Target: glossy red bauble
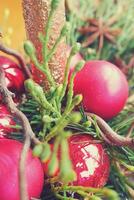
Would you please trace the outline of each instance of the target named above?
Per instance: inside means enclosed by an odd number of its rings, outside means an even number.
[[[8,89],[15,93],[19,93],[24,89],[24,85],[25,77],[24,73],[20,67],[19,67],[17,63],[16,63],[12,60],[9,58],[4,56],[0,56],[0,68],[1,66],[4,70],[6,78],[6,82]]]
[[[106,61],[99,60],[96,60],[92,61],[88,61],[80,72],[78,72],[75,78],[74,83],[74,93],[77,94],[82,94],[83,96],[83,104],[85,111],[93,112],[94,113],[100,116],[105,119],[110,119],[118,114],[123,108],[126,102],[128,95],[128,84],[126,79],[123,73],[114,65],[113,64]]]
[[[79,185],[89,187],[101,187],[105,185],[107,181],[109,175],[109,171],[110,165],[108,156],[103,147],[101,144],[94,144],[93,142],[93,138],[88,135],[84,134],[86,135],[75,135],[71,137],[70,136],[69,143],[70,157],[73,164],[74,169],[77,175],[77,180],[72,184],[75,185]]]
[[[19,187],[19,164],[21,151],[23,146],[24,145],[19,142],[14,140],[5,139],[1,139],[3,140],[0,140],[0,199],[3,200],[9,200],[7,199],[14,200],[20,200]],[[29,199],[31,199],[31,197],[35,198],[39,198],[43,187],[43,173],[42,166],[39,160],[38,159],[33,157],[32,154],[31,150],[29,150],[27,160],[26,169],[25,169],[27,180],[27,190],[28,188]]]
[[[110,163],[108,155],[104,149],[105,148],[101,145],[103,144],[93,142],[93,138],[90,136],[86,134],[78,134],[70,137],[68,141],[69,145],[69,152],[71,161],[73,165],[74,171],[75,171],[77,176],[77,180],[69,184],[74,185],[88,187],[95,187],[95,188],[104,186],[108,180],[110,168]],[[48,162],[47,164],[44,164],[44,172],[47,173],[48,166]],[[57,175],[58,171],[56,174]]]
[[[15,126],[16,124],[16,123],[13,118],[11,114],[8,110],[6,106],[1,104],[0,107],[0,139],[5,137],[12,132],[16,130],[10,126]]]

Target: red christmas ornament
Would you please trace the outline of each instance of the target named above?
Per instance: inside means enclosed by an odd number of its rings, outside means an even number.
[[[1,141],[0,139],[0,199],[3,200],[8,200],[6,199],[15,200],[20,200],[19,183],[19,167],[20,155],[22,150],[23,144],[17,141],[13,140],[6,139],[2,139]],[[44,183],[43,176],[43,171],[42,166],[39,160],[36,158],[32,156],[32,152],[33,151],[29,150],[27,158],[26,170],[27,186],[28,193],[29,197],[29,199],[34,198],[39,198],[43,187],[43,181]]]
[[[93,142],[93,140],[95,141],[92,137],[86,134],[78,134],[70,137],[68,141],[69,143],[69,152],[71,161],[73,165],[74,170],[77,176],[77,180],[69,184],[73,185],[89,187],[94,187],[96,188],[103,187],[106,183],[108,179],[109,175],[110,167],[110,163],[108,155],[104,149],[105,148],[101,145],[103,144]],[[45,174],[47,173],[49,161],[43,165]],[[59,174],[59,170],[58,169],[55,175]]]
[[[100,116],[105,119],[110,119],[118,114],[123,108],[125,104],[128,97],[128,84],[126,79],[123,73],[114,65],[113,64],[106,61],[99,60],[95,60],[93,61],[88,61],[80,72],[78,72],[75,78],[74,83],[74,93],[77,94],[82,94],[83,96],[83,104],[85,111],[92,112]]]
[[[14,61],[7,57],[1,56],[0,57],[0,68],[1,66],[4,70],[6,78],[6,83],[9,90],[15,93],[19,93],[23,91],[24,87],[25,76],[22,70],[18,65],[18,64],[14,62]]]
[[[0,105],[0,139],[3,138],[4,138],[9,134],[14,131],[16,130],[10,126],[14,126],[16,125],[15,121],[14,121],[12,116],[10,112],[8,110],[6,106],[2,105]]]
[[[74,135],[69,139],[69,143],[70,157],[73,164],[74,169],[77,175],[77,180],[73,182],[73,185],[79,185],[87,187],[95,187],[95,188],[99,187],[103,187],[106,183],[109,175],[109,171],[110,165],[108,156],[103,147],[101,144],[93,143],[93,138],[86,134],[82,135],[78,134],[80,135]]]

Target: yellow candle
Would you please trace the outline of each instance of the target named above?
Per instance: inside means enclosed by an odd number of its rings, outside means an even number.
[[[24,23],[22,11],[22,4],[21,6],[22,0],[5,0],[0,3],[0,32],[2,32],[2,36],[3,36],[0,40],[1,41],[5,44],[9,46],[18,50],[21,50],[24,39],[26,38],[25,33]]]

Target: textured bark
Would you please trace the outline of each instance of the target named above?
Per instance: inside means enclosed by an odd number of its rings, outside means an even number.
[[[38,39],[38,33],[42,31],[45,35],[45,28],[48,17],[50,6],[51,1],[49,0],[22,0],[24,18],[28,40],[29,38],[34,44],[37,50],[37,55],[40,61],[41,59],[41,44],[39,40]],[[59,45],[55,54],[51,60],[49,64],[52,74],[54,78],[57,83],[61,83],[63,80],[64,71],[66,59],[66,46],[64,41],[62,41]],[[49,44],[49,48],[51,48],[55,42],[58,37],[62,27],[63,27],[65,20],[65,0],[61,0],[59,4],[58,9],[56,10],[53,18],[51,35]],[[46,80],[42,82],[44,88],[48,87],[48,84]]]

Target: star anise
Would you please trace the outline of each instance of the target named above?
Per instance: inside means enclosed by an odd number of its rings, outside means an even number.
[[[98,40],[98,51],[101,51],[102,47],[103,49],[104,41],[105,39],[114,44],[116,43],[116,37],[121,33],[121,29],[119,28],[113,28],[112,25],[113,25],[115,21],[113,20],[109,20],[107,23],[102,19],[101,18],[97,19],[93,18],[93,19],[90,18],[86,21],[88,22],[88,26],[81,27],[78,31],[83,35],[87,37],[86,38],[84,42],[82,43],[83,47],[86,47],[93,43],[94,41]]]

